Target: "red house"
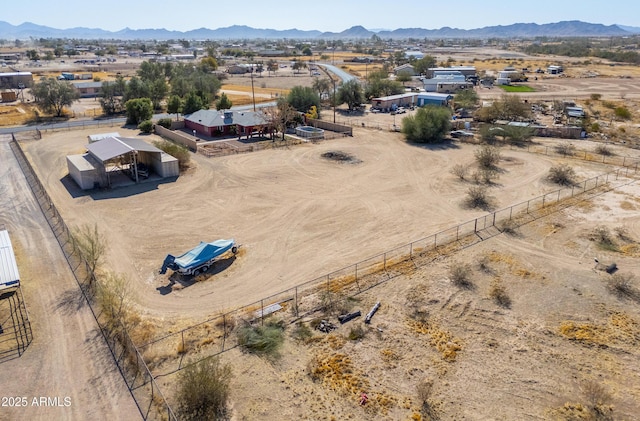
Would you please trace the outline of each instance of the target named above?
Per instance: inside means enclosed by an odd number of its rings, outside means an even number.
[[[243,136],[250,139],[255,134],[262,136],[273,136],[273,126],[264,112],[260,111],[252,112],[254,111],[212,110],[200,110],[189,115],[185,116],[185,128],[196,131],[198,133],[211,137],[237,135],[239,140]]]

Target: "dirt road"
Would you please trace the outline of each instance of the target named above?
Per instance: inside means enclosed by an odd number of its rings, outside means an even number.
[[[0,372],[3,397],[27,397],[27,407],[1,407],[0,420],[27,420],[136,419],[139,413],[90,312],[79,294],[79,288],[53,235],[34,198],[11,150],[6,137],[0,141],[0,222],[6,225],[16,252],[22,283],[22,288],[32,325],[34,340],[21,357],[3,363]],[[57,398],[56,403],[43,406],[35,405],[33,399],[40,403],[40,397]]]

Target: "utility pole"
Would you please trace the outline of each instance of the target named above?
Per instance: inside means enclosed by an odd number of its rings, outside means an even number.
[[[255,96],[254,85],[253,76],[254,68],[252,64],[251,71],[251,84],[252,90],[253,106],[253,110],[255,113],[256,109]]]
[[[336,82],[333,76],[331,78],[333,85],[333,96],[332,100],[333,104],[333,122],[336,123]]]

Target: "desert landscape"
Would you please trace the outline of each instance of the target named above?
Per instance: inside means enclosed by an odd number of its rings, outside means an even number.
[[[225,349],[219,358],[232,367],[230,419],[396,420],[635,419],[640,411],[640,368],[638,364],[640,337],[640,291],[635,276],[640,268],[640,191],[637,184],[636,122],[608,122],[616,138],[606,144],[614,163],[624,162],[627,167],[578,159],[582,155],[597,156],[602,137],[579,140],[533,138],[537,150],[554,151],[570,142],[580,154],[534,153],[526,148],[501,146],[498,177],[489,187],[490,208],[478,210],[465,205],[465,196],[473,183],[451,173],[457,163],[473,170],[479,144],[452,140],[433,145],[413,145],[392,129],[403,117],[386,114],[348,115],[342,106],[335,120],[354,127],[354,136],[213,158],[192,153],[190,166],[176,180],[148,182],[105,190],[81,191],[67,173],[66,156],[85,152],[88,135],[113,131],[151,143],[162,138],[125,127],[46,131],[40,140],[23,138],[19,144],[68,227],[97,226],[107,242],[103,271],[120,274],[127,282],[127,300],[135,317],[130,333],[170,405],[178,407],[176,387],[184,366]],[[72,395],[73,405],[54,414],[61,420],[97,415],[123,419],[138,412],[92,321],[57,242],[44,221],[5,140],[1,141],[5,175],[17,191],[4,187],[2,215],[9,228],[23,234],[14,239],[18,260],[29,268],[22,273],[26,301],[36,308],[30,315],[38,332],[28,354],[14,364],[27,375],[17,382],[9,369],[0,378],[18,393],[33,394],[42,383],[56,386],[37,394]],[[305,311],[298,311],[286,293],[279,309],[265,319],[255,316],[261,300],[397,248],[518,203],[534,199],[560,188],[546,179],[551,166],[568,164],[577,172],[574,187],[591,178],[618,170],[601,186],[528,219],[473,242],[442,248],[420,260],[416,257],[368,275],[385,281],[357,291],[350,279],[331,290],[332,307],[315,283],[299,290]],[[570,69],[566,78],[541,78],[527,83],[536,91],[518,95],[530,101],[572,100],[601,112],[602,104],[591,100],[593,93],[636,110],[640,91],[637,67],[601,64],[585,69]],[[166,254],[181,254],[200,242],[233,237],[241,251],[194,279],[158,273]],[[237,345],[236,333],[251,322],[279,325],[284,331],[284,341],[277,355],[255,356]],[[264,102],[285,94],[292,83],[310,87],[312,76],[284,74],[256,78],[254,92]],[[458,63],[499,68],[515,63],[532,68],[545,65],[550,59],[496,56],[497,50],[458,56]],[[252,104],[249,76],[227,78],[222,88],[238,106]],[[42,417],[54,413],[42,408],[13,409],[7,419]],[[75,103],[73,113],[95,113],[96,100]],[[476,88],[482,101],[500,98],[502,90]],[[341,326],[336,315],[357,309],[363,315]],[[96,400],[78,384],[94,385],[109,399]],[[325,334],[316,328],[323,318],[337,329]],[[379,301],[381,306],[369,325],[363,317]],[[346,163],[325,158],[327,153],[350,156]],[[362,75],[362,65],[344,64],[346,70]],[[224,314],[234,314],[223,327],[216,321]],[[325,108],[322,119],[331,120],[334,112]],[[37,257],[26,250],[42,249]],[[618,271],[605,271],[614,262]]]

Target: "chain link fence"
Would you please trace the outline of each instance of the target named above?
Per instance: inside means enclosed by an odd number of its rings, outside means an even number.
[[[162,419],[177,420],[138,349],[129,335],[125,326],[120,322],[115,326],[111,324],[105,312],[110,310],[101,308],[96,304],[91,296],[91,292],[99,281],[85,260],[78,254],[73,245],[73,236],[41,183],[19,144],[14,138],[11,142],[12,150],[39,205],[59,244],[79,286],[79,292],[85,300],[96,322],[114,360],[144,420]]]

